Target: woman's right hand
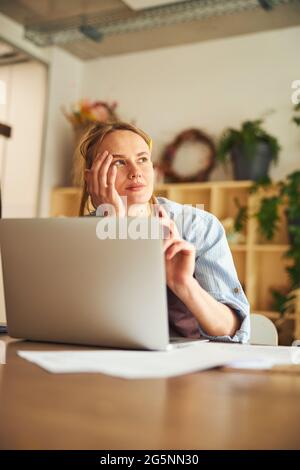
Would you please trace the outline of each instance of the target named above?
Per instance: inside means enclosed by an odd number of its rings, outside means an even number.
[[[125,205],[121,197],[118,193],[115,187],[115,184],[117,172],[117,167],[112,163],[113,157],[108,151],[104,151],[102,154],[98,154],[94,160],[91,169],[85,169],[85,178],[87,186],[87,189],[91,198],[91,202],[96,209],[100,206],[104,206],[101,215],[106,215],[107,211],[110,216],[112,211],[119,216],[124,216],[126,213]]]

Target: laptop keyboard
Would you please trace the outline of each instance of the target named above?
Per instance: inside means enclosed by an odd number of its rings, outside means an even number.
[[[167,347],[167,349],[174,349],[182,347],[186,347],[193,344],[197,344],[201,342],[208,342],[209,340],[205,338],[197,338],[197,339],[181,337],[170,337],[169,343]]]

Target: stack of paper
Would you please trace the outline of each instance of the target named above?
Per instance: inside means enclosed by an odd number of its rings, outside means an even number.
[[[0,339],[0,365],[2,365],[6,363],[6,344],[2,341]]]
[[[113,376],[131,379],[162,378],[172,377],[225,365],[239,367],[269,368],[277,364],[294,364],[300,353],[299,348],[285,347],[254,346],[235,344],[207,343],[197,343],[187,347],[164,352],[158,351],[109,350],[105,349],[98,350],[64,351],[19,351],[18,355],[52,373],[103,373]]]

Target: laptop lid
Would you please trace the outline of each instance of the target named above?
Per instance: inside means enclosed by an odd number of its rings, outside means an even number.
[[[40,341],[48,341],[123,348],[144,349],[165,349],[169,341],[168,317],[164,260],[161,237],[134,238],[139,231],[129,224],[135,220],[131,217],[123,220],[121,234],[116,226],[116,238],[105,238],[105,230],[112,230],[113,223],[110,227],[99,226],[100,219],[96,217],[74,218],[6,219],[0,220],[0,238],[6,310],[9,335],[14,337]],[[157,219],[151,217],[151,228],[158,224]],[[128,223],[127,236],[129,230],[130,236],[125,237],[124,223]]]

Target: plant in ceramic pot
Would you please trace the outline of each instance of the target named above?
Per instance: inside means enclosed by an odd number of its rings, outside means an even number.
[[[236,129],[230,128],[224,131],[219,142],[217,153],[217,158],[220,162],[225,163],[230,159],[233,165],[234,177],[238,180],[246,180],[248,179],[256,181],[268,175],[269,168],[271,163],[277,164],[280,147],[278,140],[264,130],[262,126],[264,120],[260,120],[246,121],[242,123],[241,129]]]

